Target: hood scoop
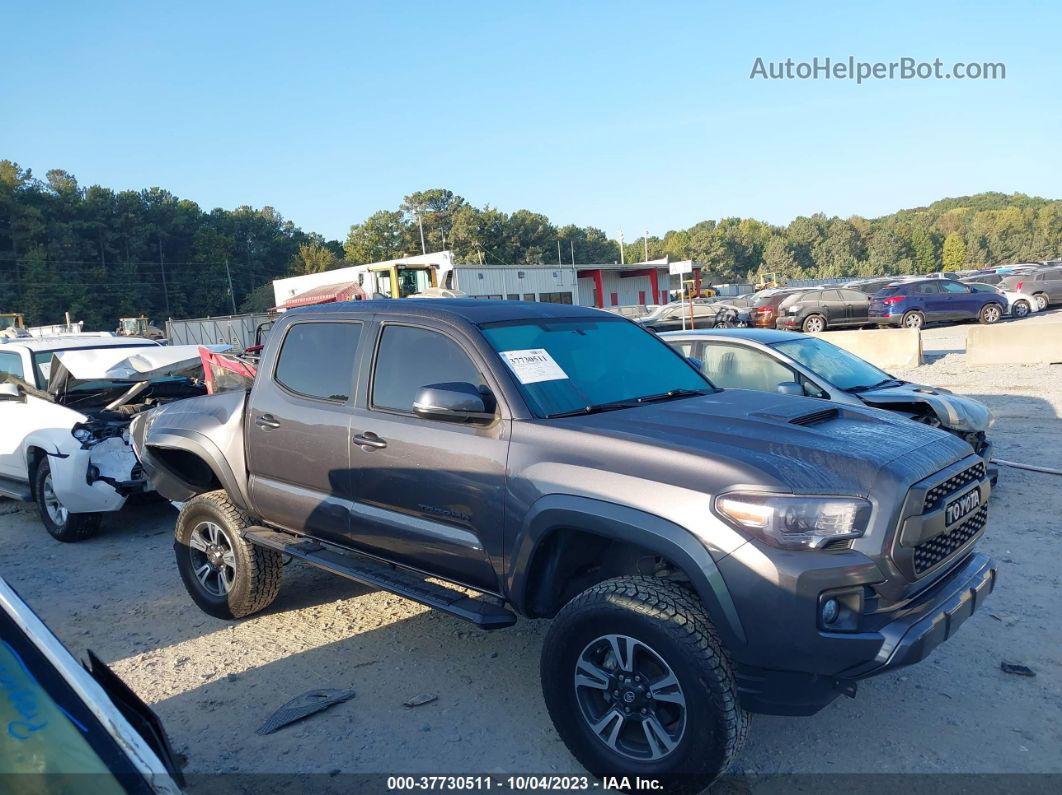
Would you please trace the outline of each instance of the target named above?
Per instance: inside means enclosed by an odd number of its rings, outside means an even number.
[[[790,424],[805,426],[817,425],[841,417],[841,411],[835,406],[820,409],[810,412],[806,411],[810,399],[791,400],[791,399],[778,402],[760,411],[752,412],[749,416]],[[820,400],[815,402],[821,405]]]
[[[795,417],[789,420],[790,424],[805,426],[817,425],[837,418],[841,413],[835,408],[831,408]]]

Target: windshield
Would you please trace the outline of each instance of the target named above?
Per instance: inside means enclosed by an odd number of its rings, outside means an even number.
[[[633,401],[639,398],[667,398],[674,391],[702,393],[714,391],[712,385],[679,354],[656,336],[621,318],[564,318],[486,324],[482,330],[487,340],[509,366],[530,408],[537,416],[548,417],[621,401]]]
[[[806,367],[819,376],[842,390],[849,390],[869,387],[894,380],[890,375],[858,357],[826,341],[812,337],[806,337],[775,343],[773,347]]]

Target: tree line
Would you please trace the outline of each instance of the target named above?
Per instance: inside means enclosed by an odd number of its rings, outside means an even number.
[[[33,325],[60,322],[67,311],[93,329],[114,329],[119,317],[143,314],[157,320],[265,309],[272,304],[271,281],[280,277],[446,249],[454,250],[457,262],[502,265],[617,262],[621,259],[620,244],[597,227],[553,224],[544,214],[523,210],[507,213],[490,206],[476,207],[447,189],[431,189],[410,194],[397,209],[379,211],[353,226],[342,243],[300,229],[271,207],[205,210],[160,188],[118,191],[96,185],[85,188],[68,171],[50,170],[42,180],[9,160],[0,160],[0,312],[21,311]],[[877,218],[800,216],[784,227],[736,217],[701,222],[690,227],[628,242],[621,256],[628,262],[665,257],[695,260],[713,282],[747,281],[760,271],[780,272],[789,279],[930,272],[1004,262],[1055,258],[1062,255],[1062,202],[1018,194],[986,193],[951,199]]]

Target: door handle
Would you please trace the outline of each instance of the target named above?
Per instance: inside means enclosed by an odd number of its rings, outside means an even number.
[[[280,422],[275,419],[271,414],[264,414],[259,416],[255,420],[255,424],[259,427],[266,430],[280,428]]]
[[[363,434],[357,434],[352,437],[352,441],[367,451],[375,449],[387,448],[387,442],[379,437],[373,432],[366,432]]]

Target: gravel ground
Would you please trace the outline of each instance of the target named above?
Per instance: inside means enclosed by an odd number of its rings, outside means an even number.
[[[100,536],[80,545],[61,545],[47,537],[31,507],[0,500],[0,571],[76,654],[90,646],[158,712],[191,772],[494,772],[582,772],[550,725],[539,691],[538,659],[546,621],[524,621],[493,635],[385,593],[365,589],[294,562],[287,567],[281,595],[267,612],[236,624],[215,620],[198,611],[187,597],[173,565],[171,542],[175,513],[167,504],[140,505],[106,518]],[[862,683],[856,699],[842,698],[812,718],[756,717],[749,743],[734,769],[749,773],[926,772],[1062,772],[1062,654],[1062,625],[1049,607],[1060,590],[1062,482],[1055,476],[1004,468],[993,497],[989,530],[981,546],[999,562],[1001,582],[984,609],[922,664]],[[966,369],[963,362],[964,328],[926,330],[927,365],[900,375],[987,401],[999,418],[993,433],[999,458],[1062,468],[1062,366]],[[254,731],[273,710],[300,693],[318,687],[353,688],[356,698],[272,735],[260,737]],[[1062,311],[1025,320],[1044,324],[1046,333],[1062,333]],[[999,669],[1001,660],[1029,665],[1036,678],[1007,675]],[[403,702],[424,694],[437,699],[410,709]]]

